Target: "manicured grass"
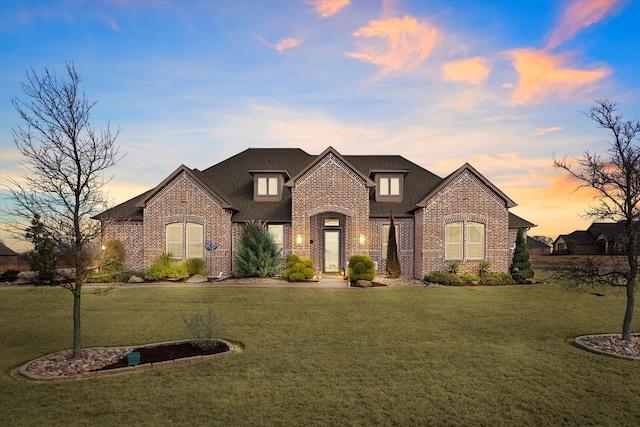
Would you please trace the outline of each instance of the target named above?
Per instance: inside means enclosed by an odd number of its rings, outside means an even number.
[[[30,289],[0,288],[0,425],[477,425],[588,425],[635,426],[640,418],[640,363],[592,354],[568,344],[575,335],[620,332],[625,300],[620,293],[600,297],[561,290],[553,284],[531,286],[431,288],[408,287],[337,290],[202,288],[141,288],[115,289],[105,297],[83,296],[83,346],[134,345],[189,337],[184,333],[181,318],[211,307],[227,326],[226,339],[243,344],[244,352],[201,364],[94,379],[42,383],[16,378],[15,369],[30,360],[71,346],[71,294],[59,288]],[[635,331],[640,330],[640,307],[636,307]]]

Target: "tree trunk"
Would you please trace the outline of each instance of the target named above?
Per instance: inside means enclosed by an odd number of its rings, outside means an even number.
[[[622,339],[628,341],[631,337],[631,329],[635,300],[635,286],[636,288],[635,277],[632,283],[627,283],[627,298],[626,309],[624,318],[623,325]]]
[[[73,359],[76,360],[81,357],[81,315],[80,311],[81,295],[81,288],[77,287],[73,290],[74,305],[73,303]]]
[[[627,278],[626,288],[627,300],[625,314],[623,322],[622,339],[626,341],[630,340],[631,336],[631,329],[635,300],[635,291],[637,283],[638,265],[638,250],[636,241],[637,237],[636,232],[636,223],[628,220],[626,226],[628,239],[627,250],[627,255],[629,268],[629,272]]]

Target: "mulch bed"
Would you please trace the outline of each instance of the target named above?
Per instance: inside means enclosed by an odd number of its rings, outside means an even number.
[[[228,344],[218,341],[204,349],[192,342],[186,342],[171,344],[166,344],[148,347],[143,347],[135,348],[131,351],[140,353],[140,364],[156,363],[166,361],[190,357],[215,354],[223,353],[229,351]],[[128,357],[126,356],[119,359],[117,362],[105,366],[95,371],[123,368],[128,366]]]

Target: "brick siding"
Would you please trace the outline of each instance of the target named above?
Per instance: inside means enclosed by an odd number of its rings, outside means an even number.
[[[223,208],[221,203],[189,176],[186,172],[182,172],[147,202],[144,214],[144,263],[148,266],[153,260],[166,251],[166,224],[178,222],[185,223],[189,222],[202,224],[204,228],[204,242],[211,241],[216,243],[217,249],[213,251],[204,250],[204,259],[206,267],[210,275],[229,275],[231,271],[231,257],[232,241],[231,211]],[[185,254],[172,254],[182,258]],[[186,243],[186,234],[182,239]]]
[[[493,272],[507,272],[510,262],[509,246],[513,240],[510,235],[508,225],[508,209],[504,200],[500,198],[489,188],[469,171],[465,171],[453,181],[430,199],[426,207],[416,214],[416,228],[421,231],[417,233],[416,246],[416,265],[418,278],[435,270],[445,270],[448,262],[445,258],[445,225],[450,222],[463,221],[473,221],[485,223],[485,259],[490,261]],[[481,260],[464,260],[461,264],[461,272],[467,272],[478,273],[478,264]]]
[[[322,266],[322,253],[320,249],[322,219],[329,216],[344,218],[342,238],[343,246],[341,254],[341,263],[343,267],[352,254],[366,254],[369,246],[369,191],[364,180],[336,156],[330,153],[295,181],[292,191],[292,204],[291,245],[293,252],[303,257],[310,257],[316,266]],[[302,237],[302,245],[298,248],[295,241],[299,233]],[[361,247],[358,240],[361,234],[365,236],[365,246]]]

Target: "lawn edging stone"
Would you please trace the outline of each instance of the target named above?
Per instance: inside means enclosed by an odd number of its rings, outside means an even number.
[[[573,344],[579,348],[595,354],[624,359],[629,360],[640,360],[640,355],[633,355],[639,353],[630,347],[640,348],[640,333],[631,334],[630,342],[623,341],[620,334],[602,334],[578,336],[573,340]]]
[[[138,364],[138,365],[102,370],[92,370],[66,375],[58,375],[54,376],[46,375],[40,375],[33,372],[29,369],[32,364],[49,358],[54,355],[70,351],[65,350],[48,354],[39,358],[30,361],[20,367],[18,371],[22,376],[30,379],[51,381],[77,379],[83,379],[96,378],[115,375],[124,373],[137,372],[164,368],[170,366],[183,366],[206,362],[216,358],[222,357],[232,353],[242,351],[239,347],[228,341],[220,339],[219,341],[224,343],[228,347],[227,351],[220,353],[187,357],[159,362]],[[137,346],[125,346],[130,351],[134,348],[145,348],[173,344],[179,344],[193,341],[191,340],[180,340],[176,341],[168,341],[148,344]],[[93,348],[82,349],[87,351],[96,350],[105,350],[123,348],[121,347],[97,347]]]

